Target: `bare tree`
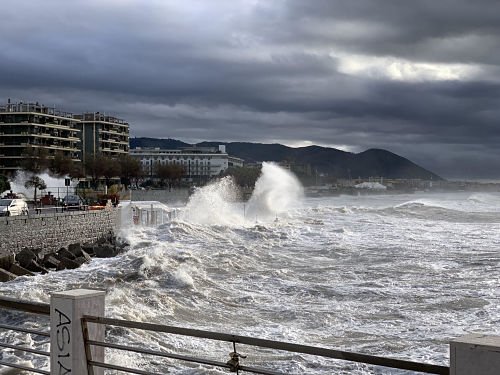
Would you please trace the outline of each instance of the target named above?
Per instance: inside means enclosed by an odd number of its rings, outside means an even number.
[[[106,167],[106,160],[105,156],[101,154],[97,154],[97,155],[87,158],[85,162],[85,174],[91,178],[91,184],[94,189],[98,188],[99,183],[99,179],[104,176],[105,171]]]
[[[120,166],[121,172],[121,177],[122,183],[126,185],[130,185],[131,178],[138,178],[142,176],[142,166],[140,162],[129,155],[125,155],[119,159]]]
[[[26,181],[24,186],[28,189],[30,188],[34,188],[34,200],[36,206],[37,198],[37,189],[42,190],[46,189],[47,188],[46,184],[44,180],[37,176],[32,176]]]
[[[48,165],[48,151],[44,148],[36,148],[30,145],[24,149],[22,154],[23,158],[21,165],[22,169],[34,173],[39,173],[45,169]]]
[[[68,175],[72,172],[74,167],[74,163],[70,156],[66,155],[61,152],[57,152],[54,156],[54,158],[50,160],[49,166],[49,170],[54,174],[58,176],[64,176]]]

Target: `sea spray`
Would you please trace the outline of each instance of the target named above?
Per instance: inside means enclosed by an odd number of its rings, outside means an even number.
[[[237,225],[243,223],[243,214],[241,210],[237,209],[235,203],[238,197],[238,189],[233,179],[228,176],[206,186],[197,189],[190,198],[188,203],[183,211],[181,212],[180,219],[189,222],[199,224],[204,224]]]
[[[262,173],[256,183],[254,191],[248,203],[238,202],[238,188],[231,177],[225,177],[218,181],[197,189],[190,199],[180,217],[184,221],[197,224],[238,225],[254,222],[256,218],[260,221],[268,221],[274,219],[276,215],[288,209],[294,204],[300,201],[303,196],[303,188],[297,178],[289,171],[273,163],[264,162],[262,166]]]
[[[252,195],[248,203],[248,217],[252,218],[256,217],[262,220],[268,220],[278,214],[290,208],[295,204],[301,201],[303,197],[303,187],[295,175],[289,171],[273,163],[265,162],[262,165],[262,173],[256,184]]]
[[[62,199],[66,194],[66,190],[65,181],[66,177],[56,177],[51,175],[46,171],[43,172],[36,175],[42,179],[45,183],[47,187],[46,191],[50,191],[56,198],[59,191]],[[10,181],[11,189],[14,193],[19,194],[27,198],[33,197],[34,192],[34,188],[27,189],[24,184],[30,177],[34,175],[33,173],[25,171],[18,171],[13,179]],[[78,182],[73,181],[71,186],[75,186]]]

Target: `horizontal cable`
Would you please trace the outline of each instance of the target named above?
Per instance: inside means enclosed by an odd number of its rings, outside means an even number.
[[[45,303],[27,301],[3,296],[0,296],[0,308],[4,308],[9,309],[18,310],[30,313],[38,314],[43,315],[50,315],[50,305]]]
[[[49,356],[50,356],[50,352],[42,351],[34,349],[23,347],[15,345],[8,344],[4,343],[0,343],[0,347],[2,347],[14,349],[32,353],[40,355]]]
[[[377,356],[363,354],[303,345],[249,337],[199,330],[147,323],[117,319],[84,315],[82,319],[88,322],[118,326],[129,328],[140,329],[188,336],[223,341],[232,342],[261,347],[298,353],[307,354],[368,364],[434,374],[445,375],[449,375],[449,367],[438,365],[421,363]]]
[[[0,360],[0,365],[2,365],[8,367],[15,368],[27,371],[46,375],[50,375],[50,373],[49,371],[41,370],[36,369],[21,365],[18,364],[14,364],[6,362]]]
[[[199,358],[180,355],[168,353],[152,350],[135,347],[121,345],[97,341],[89,340],[86,343],[97,346],[135,352],[145,354],[163,357],[168,358],[177,359],[185,361],[205,364],[222,367],[229,368],[231,367],[223,362],[214,361],[206,359],[201,359]]]
[[[0,325],[0,329],[4,329],[16,331],[21,332],[28,333],[32,334],[46,337],[50,337],[50,334],[47,332],[38,331],[30,329],[19,327],[1,324]]]
[[[90,345],[99,346],[103,347],[127,351],[137,352],[138,353],[168,358],[181,360],[189,362],[211,365],[216,367],[231,368],[227,363],[211,360],[168,353],[152,350],[135,347],[109,343],[91,340],[87,340],[86,343]],[[269,375],[284,375],[278,372],[274,372],[269,370],[251,367],[240,366],[240,369],[245,371],[262,374]]]

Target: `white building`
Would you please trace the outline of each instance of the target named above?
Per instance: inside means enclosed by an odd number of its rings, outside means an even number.
[[[178,164],[184,167],[186,172],[185,178],[189,180],[206,180],[219,174],[230,166],[243,166],[243,160],[235,157],[230,157],[226,152],[224,145],[220,145],[219,148],[213,147],[187,147],[174,150],[163,150],[159,148],[136,148],[129,151],[131,157],[140,161],[146,175],[152,178],[155,176],[155,165],[158,163],[167,164]]]

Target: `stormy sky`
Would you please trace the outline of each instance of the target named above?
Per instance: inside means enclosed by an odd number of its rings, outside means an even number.
[[[131,135],[180,139],[187,142],[207,140],[230,141],[276,142],[294,146],[317,144],[357,152],[372,148],[383,148],[401,155],[445,177],[478,178],[500,178],[500,2],[496,0],[420,0],[416,1],[382,0],[124,0],[20,1],[3,0],[0,5],[0,103],[8,99],[39,102],[69,111],[101,111],[123,118],[131,123]]]

